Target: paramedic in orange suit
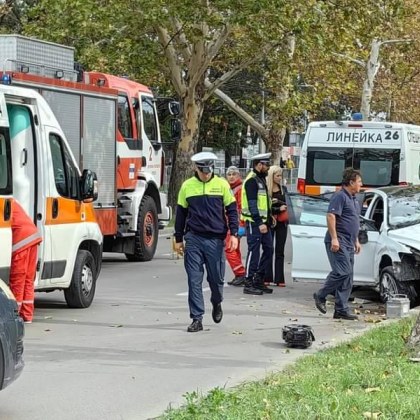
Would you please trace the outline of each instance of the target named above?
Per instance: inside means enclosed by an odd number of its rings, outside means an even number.
[[[26,323],[31,323],[33,319],[34,309],[34,282],[36,273],[37,257],[37,248],[42,239],[37,229],[32,220],[17,201],[13,199],[12,208],[12,257],[10,275],[10,287],[16,299],[19,309],[19,314]]]

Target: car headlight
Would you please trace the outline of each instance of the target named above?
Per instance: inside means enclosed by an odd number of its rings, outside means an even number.
[[[15,297],[12,292],[8,286],[4,281],[0,279],[0,290],[5,294],[8,299],[16,301]]]

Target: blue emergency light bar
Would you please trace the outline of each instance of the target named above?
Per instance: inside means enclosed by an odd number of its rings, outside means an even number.
[[[7,74],[3,74],[1,78],[1,80],[2,84],[6,85],[10,85],[12,81],[12,79],[11,75]]]

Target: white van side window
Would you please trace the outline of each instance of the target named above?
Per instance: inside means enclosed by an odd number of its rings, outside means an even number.
[[[8,139],[8,132],[6,128],[1,128],[0,131],[0,194],[11,194],[12,192],[11,172],[10,155],[10,142]]]
[[[55,183],[57,191],[61,196],[73,199],[78,199],[80,195],[79,192],[79,176],[77,168],[74,165],[70,153],[59,135],[51,133],[49,137],[52,158]]]

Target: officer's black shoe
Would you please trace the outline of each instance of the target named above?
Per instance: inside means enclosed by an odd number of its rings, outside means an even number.
[[[195,332],[202,331],[203,329],[202,321],[200,320],[193,320],[193,322],[188,326],[187,331],[190,332]]]
[[[243,292],[246,294],[258,295],[262,295],[263,293],[261,289],[259,289],[256,287],[252,278],[246,278],[245,285]]]
[[[262,285],[255,286],[259,289],[263,291],[263,293],[270,294],[274,293],[273,292],[273,289],[272,289],[268,287],[263,283]]]
[[[223,317],[223,313],[221,303],[217,304],[213,304],[212,317],[214,322],[216,323],[220,323]]]
[[[353,320],[358,320],[358,317],[355,315],[351,314],[347,312],[334,312],[333,318],[336,319]]]
[[[318,310],[322,313],[325,314],[327,313],[326,302],[321,300],[316,292],[313,295],[313,297],[315,301],[315,305]]]
[[[246,277],[242,276],[236,276],[232,281],[228,282],[229,285],[236,286],[244,286],[244,285],[246,281]]]
[[[262,295],[263,293],[262,289],[256,287],[252,285],[252,283],[248,285],[245,285],[243,292],[245,294],[258,295]]]

